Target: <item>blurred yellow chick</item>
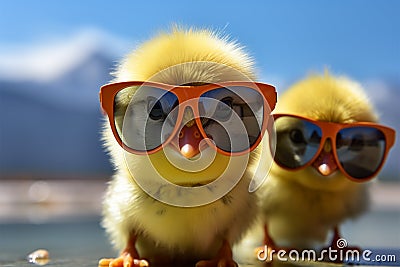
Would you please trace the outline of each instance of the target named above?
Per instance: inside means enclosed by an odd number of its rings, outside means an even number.
[[[207,84],[231,81],[254,81],[255,75],[252,60],[237,43],[208,30],[184,29],[176,27],[167,33],[162,33],[142,44],[123,60],[115,73],[114,85],[105,86],[101,95],[103,108],[108,110],[110,121],[106,123],[103,136],[116,170],[107,190],[104,200],[102,223],[113,244],[121,253],[117,259],[101,259],[98,266],[143,266],[162,263],[195,263],[199,266],[237,266],[232,257],[231,245],[238,241],[246,230],[253,222],[257,212],[257,199],[255,194],[250,194],[248,190],[253,171],[251,167],[257,159],[253,153],[233,157],[216,152],[203,142],[204,136],[198,128],[193,106],[200,112],[205,112],[206,102],[189,106],[183,111],[175,112],[177,105],[190,104],[192,100],[179,104],[176,95],[169,92],[168,85],[185,85],[175,90],[182,99],[199,88],[206,88]],[[244,111],[247,107],[226,90],[206,91],[207,96],[216,98],[221,104],[210,103],[226,122],[230,113],[227,107],[237,107]],[[223,132],[215,133],[210,129],[206,137],[223,146]],[[202,128],[217,126],[209,119],[201,118]],[[175,133],[174,120],[181,118],[185,125]],[[229,175],[228,180],[222,183],[222,187],[229,185],[225,193],[220,191],[220,177]],[[149,85],[137,86],[126,81],[149,81]],[[205,198],[203,203],[196,202],[196,198]],[[206,199],[218,193],[221,197]],[[168,138],[176,135],[177,142]],[[148,125],[143,125],[147,115]],[[113,98],[110,103],[106,103],[108,98]],[[171,142],[166,145],[160,145],[164,142]],[[159,136],[164,131],[168,134]],[[129,148],[135,153],[128,153]],[[158,94],[158,99],[153,98]]]
[[[382,166],[387,152],[394,142],[394,130],[375,123],[378,118],[376,113],[363,90],[359,84],[345,77],[334,77],[327,72],[323,75],[312,75],[295,84],[280,96],[275,110],[276,144],[275,162],[272,166],[270,175],[259,191],[261,202],[261,210],[265,234],[264,243],[270,248],[294,248],[298,249],[319,248],[325,245],[328,237],[333,233],[331,246],[335,247],[340,236],[338,227],[344,220],[357,217],[367,210],[369,205],[368,184],[363,182],[374,177]]]

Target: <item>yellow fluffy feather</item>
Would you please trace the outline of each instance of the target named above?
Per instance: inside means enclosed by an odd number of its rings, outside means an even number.
[[[125,58],[116,72],[116,80],[120,81],[141,80],[146,81],[151,80],[171,84],[183,84],[195,81],[210,82],[218,82],[230,80],[243,80],[245,75],[249,80],[255,80],[255,73],[252,59],[238,43],[229,40],[228,36],[222,36],[212,30],[204,29],[184,29],[175,25],[171,32],[163,32],[148,42],[144,43]],[[188,62],[194,62],[201,61],[205,62],[205,66],[201,67],[190,67],[186,68],[182,67],[179,71],[175,69],[169,73],[165,71],[169,67]],[[205,68],[208,62],[218,63],[210,69]],[[160,71],[162,71],[162,77],[160,77]]]
[[[244,173],[242,178],[232,191],[222,198],[209,204],[196,207],[179,207],[166,204],[149,197],[135,181],[132,174],[140,172],[151,181],[154,175],[152,171],[153,166],[170,182],[194,184],[215,179],[226,166],[231,158],[217,154],[208,168],[195,173],[180,170],[170,163],[163,150],[148,157],[126,153],[115,140],[107,123],[103,136],[117,171],[110,183],[104,200],[103,225],[116,249],[121,250],[127,247],[129,236],[133,233],[137,238],[135,245],[141,258],[147,258],[151,263],[164,262],[179,262],[207,260],[218,257],[219,250],[224,243],[234,244],[252,223],[257,211],[256,195],[247,193],[252,174],[250,167]],[[129,81],[133,80],[152,81],[177,85],[200,82],[213,83],[236,80],[255,80],[255,73],[252,60],[238,44],[209,30],[185,29],[174,27],[171,32],[164,32],[142,44],[124,59],[115,72],[115,81]],[[177,198],[182,197],[179,192],[166,192],[160,187],[159,194],[176,194]],[[214,266],[219,262],[218,261],[205,262],[206,266]],[[233,262],[228,261],[220,264],[231,266]],[[251,156],[249,166],[255,160]]]
[[[311,166],[298,171],[292,171],[283,169],[276,164],[273,164],[270,175],[259,192],[261,196],[261,202],[262,218],[268,229],[269,234],[278,246],[298,248],[311,248],[323,245],[334,228],[348,218],[354,218],[366,211],[369,201],[366,183],[356,183],[348,179],[338,170],[328,176],[323,176]],[[377,115],[362,88],[359,84],[345,77],[335,77],[326,72],[324,75],[312,75],[290,87],[279,99],[275,112],[298,115],[316,120],[340,123],[351,123],[360,121],[369,122],[377,122]]]

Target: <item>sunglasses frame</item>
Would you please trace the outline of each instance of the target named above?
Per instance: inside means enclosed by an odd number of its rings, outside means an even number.
[[[268,118],[272,118],[271,113],[275,107],[277,99],[277,94],[274,86],[263,83],[247,81],[235,81],[216,83],[209,83],[202,85],[186,85],[182,86],[165,84],[156,82],[140,81],[129,81],[123,82],[110,83],[102,86],[99,93],[101,107],[104,114],[107,115],[113,134],[119,145],[128,152],[140,155],[152,154],[158,152],[176,136],[180,127],[186,107],[189,106],[192,110],[196,124],[202,136],[210,146],[217,150],[221,154],[230,156],[233,155],[243,155],[255,149],[258,145],[268,127],[269,122]],[[262,128],[258,137],[254,144],[245,150],[236,152],[231,152],[225,151],[219,148],[208,138],[206,133],[203,128],[200,119],[199,106],[198,108],[199,98],[206,92],[215,89],[228,87],[241,86],[253,89],[260,93],[263,98],[263,117]],[[155,148],[147,151],[140,150],[136,150],[124,144],[116,128],[114,117],[114,101],[118,92],[128,87],[134,86],[146,86],[158,88],[172,93],[177,97],[179,105],[175,128],[171,133],[167,140]],[[192,104],[194,98],[196,104]]]
[[[277,114],[273,114],[274,121],[282,117],[290,117],[295,118],[306,121],[312,123],[320,128],[322,133],[321,140],[319,147],[317,151],[313,157],[306,163],[302,166],[294,168],[290,168],[281,164],[274,159],[275,163],[279,165],[282,168],[287,170],[296,171],[303,169],[311,165],[319,156],[322,150],[327,139],[331,140],[331,150],[339,170],[348,178],[353,181],[360,182],[364,182],[370,180],[376,176],[379,172],[383,166],[386,160],[388,153],[390,149],[394,144],[396,135],[395,130],[391,128],[377,123],[369,122],[342,123],[338,123],[315,120],[306,117],[290,114],[286,114],[281,113]],[[345,170],[340,162],[337,154],[336,143],[336,136],[340,130],[354,127],[369,127],[374,128],[380,130],[384,134],[385,138],[385,149],[383,157],[378,167],[373,174],[364,178],[355,178],[350,175]]]

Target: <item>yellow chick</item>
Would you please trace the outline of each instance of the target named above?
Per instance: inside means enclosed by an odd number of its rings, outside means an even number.
[[[313,75],[295,84],[280,96],[275,112],[276,144],[276,151],[270,175],[259,191],[261,202],[261,210],[265,236],[264,243],[271,249],[284,248],[307,249],[325,246],[328,236],[333,233],[331,246],[336,247],[340,236],[338,226],[346,219],[355,218],[367,210],[369,205],[368,184],[363,182],[374,177],[382,166],[387,152],[394,142],[394,130],[374,123],[378,118],[376,113],[363,90],[359,84],[345,77],[335,77],[326,72],[324,75]]]
[[[199,266],[237,266],[232,257],[231,246],[238,241],[253,222],[257,212],[257,197],[248,190],[254,172],[252,167],[257,160],[252,152],[232,157],[211,149],[210,140],[224,147],[224,133],[212,130],[216,126],[211,119],[195,117],[211,108],[218,111],[223,122],[230,113],[227,107],[245,110],[249,107],[224,90],[204,91],[210,97],[199,103],[187,96],[197,94],[196,88],[207,88],[208,84],[230,81],[254,81],[255,73],[252,60],[238,44],[209,30],[184,29],[176,27],[170,32],[160,34],[139,46],[123,60],[115,73],[115,84],[105,88],[101,95],[103,107],[114,114],[106,124],[103,134],[105,143],[117,171],[108,186],[103,205],[103,218],[102,222],[115,248],[121,252],[116,259],[101,259],[98,266],[144,266],[162,263],[195,263]],[[148,85],[135,86],[129,85],[126,89],[120,90],[129,81],[149,81]],[[202,131],[195,125],[199,122],[208,130],[206,143]],[[176,89],[176,96],[168,92],[168,85],[184,85]],[[113,102],[106,104],[113,90],[118,91]],[[180,118],[183,126],[176,131],[174,124]],[[176,106],[188,105],[183,111],[177,111]],[[211,96],[224,104],[215,104],[210,100]],[[159,145],[173,138],[168,145]],[[177,96],[185,100],[183,104]],[[276,104],[272,100],[271,109]],[[153,99],[158,93],[159,99]]]

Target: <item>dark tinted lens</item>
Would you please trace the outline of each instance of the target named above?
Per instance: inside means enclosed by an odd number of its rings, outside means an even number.
[[[318,126],[308,121],[293,117],[285,116],[286,117],[281,117],[275,120],[276,134],[276,144],[275,161],[281,165],[290,168],[297,168],[303,166],[311,160],[317,152],[321,142],[322,132]]]
[[[336,140],[337,153],[340,163],[346,172],[351,176],[358,179],[366,178],[374,175],[380,166],[384,158],[386,141],[383,133],[377,129],[369,127],[350,127],[352,128],[341,129],[337,135]]]
[[[122,90],[116,95],[114,107],[115,109],[115,124],[119,135],[125,145],[135,150],[142,151],[148,151],[156,148],[162,144],[170,135],[174,128],[176,121],[178,109],[174,107],[178,106],[178,99],[174,94],[165,90],[153,87],[146,86],[136,87],[129,87]]]
[[[246,150],[254,144],[260,136],[263,122],[263,118],[264,108],[262,95],[257,91],[252,88],[237,86],[226,88],[220,88],[208,91],[201,96],[199,102],[199,110],[203,128],[207,135],[213,140],[217,147],[228,152],[240,152]]]

